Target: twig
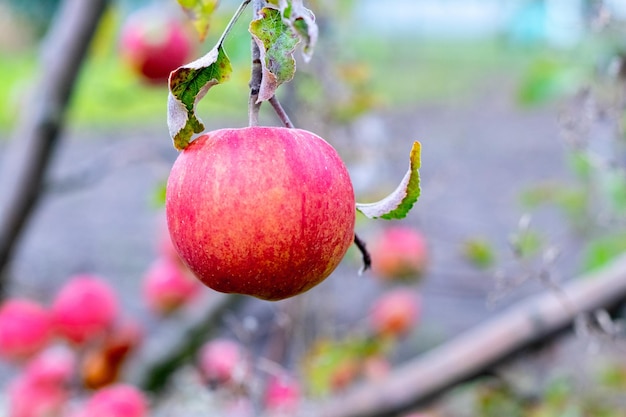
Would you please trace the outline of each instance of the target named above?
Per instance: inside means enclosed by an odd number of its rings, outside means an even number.
[[[251,78],[249,83],[250,93],[248,106],[249,126],[257,126],[259,123],[259,112],[261,104],[258,100],[259,93],[262,80],[262,73],[261,56],[259,47],[253,39],[251,41],[251,55],[252,63]],[[264,0],[252,0],[253,7],[253,19],[257,19],[264,4]]]
[[[526,299],[481,325],[472,329],[441,346],[410,361],[390,374],[384,382],[364,384],[344,393],[340,397],[331,399],[316,410],[314,415],[321,417],[370,417],[391,416],[424,402],[464,381],[468,380],[485,372],[525,348],[540,342],[545,343],[573,325],[579,315],[603,308],[615,307],[626,298],[626,255],[601,271],[588,277],[580,277],[563,286],[563,292],[575,309],[564,308],[562,300],[549,291]]]
[[[231,19],[224,30],[217,43],[217,45],[222,45],[225,39],[237,21],[241,16],[243,12],[247,6],[252,0],[244,0],[240,5]]]
[[[96,28],[109,2],[108,0],[66,0],[62,3],[49,32],[41,59],[41,67],[39,79],[34,90],[35,94],[27,107],[23,109],[22,117],[14,134],[11,146],[5,157],[6,161],[0,186],[3,195],[0,201],[0,299],[7,284],[8,279],[6,269],[21,233],[40,197],[43,182],[52,152],[56,147],[65,119],[66,109],[73,90],[77,76]]]

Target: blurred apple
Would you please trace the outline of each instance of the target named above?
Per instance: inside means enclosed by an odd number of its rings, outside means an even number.
[[[374,303],[372,307],[370,319],[371,326],[375,333],[384,336],[398,337],[407,334],[417,323],[419,318],[420,306],[418,295],[415,291],[407,288],[402,288],[390,291],[380,296]]]
[[[193,51],[194,47],[191,33],[187,31],[179,19],[160,10],[149,8],[136,12],[129,16],[122,29],[119,44],[122,59],[129,64],[134,71],[147,82],[155,84],[165,84],[168,79],[170,72],[188,62]]]
[[[228,339],[214,339],[204,344],[199,351],[199,369],[206,382],[212,386],[216,386],[226,384],[238,384],[242,383],[246,376],[248,369],[247,360],[244,356],[243,349],[238,343]]]
[[[89,417],[144,417],[148,415],[148,402],[144,393],[135,387],[127,384],[116,384],[99,390],[94,393],[92,397],[87,400],[82,409],[75,415]]]
[[[187,303],[195,297],[202,290],[202,283],[189,274],[192,274],[178,262],[170,258],[159,258],[150,267],[144,276],[143,281],[143,295],[147,303],[153,311],[164,314],[171,313]]]
[[[71,277],[60,290],[53,301],[52,310],[53,323],[57,332],[71,342],[82,345],[91,339],[103,336],[112,326],[117,316],[118,310],[118,302],[116,294],[106,281],[94,275],[84,274]]]
[[[39,351],[46,346],[50,339],[52,330],[50,316],[49,312],[37,303],[28,299],[16,298],[5,301],[0,307],[0,358],[7,360],[20,360],[31,356]]]
[[[296,379],[288,375],[282,375],[270,378],[267,385],[265,395],[265,402],[266,410],[272,415],[291,416],[296,415],[302,397],[300,385]]]
[[[55,383],[50,383],[46,381],[40,381],[28,374],[21,374],[8,385],[7,395],[9,410],[8,417],[47,417],[60,415],[69,398],[69,393],[63,384]]]
[[[46,384],[53,385],[67,385],[71,380],[76,368],[77,358],[75,352],[65,345],[54,345],[44,350],[31,359],[26,365],[23,372],[29,380],[37,384],[42,385]]]
[[[423,235],[416,229],[406,226],[397,226],[384,229],[381,233],[372,243],[368,249],[370,250],[372,263],[372,270],[375,275],[385,280],[405,280],[418,279],[425,271],[428,261],[428,254],[426,241]]]

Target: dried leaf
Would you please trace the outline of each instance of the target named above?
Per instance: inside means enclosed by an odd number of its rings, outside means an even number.
[[[356,208],[367,217],[372,218],[395,219],[400,219],[405,217],[418,199],[420,195],[420,180],[419,171],[421,164],[421,144],[415,140],[410,155],[410,165],[408,170],[398,187],[389,195],[383,199],[377,202],[364,204],[360,203],[356,203]]]
[[[205,127],[195,114],[196,105],[204,96],[212,86],[225,82],[233,71],[229,60],[220,43],[204,56],[175,70],[170,74],[169,83],[170,92],[168,98],[168,128],[176,149],[182,150],[188,145],[194,133],[201,133]]]

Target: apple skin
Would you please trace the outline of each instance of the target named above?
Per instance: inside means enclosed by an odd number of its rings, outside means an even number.
[[[168,79],[170,72],[188,62],[194,48],[193,40],[181,22],[160,12],[142,10],[135,13],[128,18],[122,29],[120,37],[120,53],[123,60],[128,63],[131,68],[146,81],[153,84],[165,84]]]
[[[172,168],[166,191],[166,210],[168,225],[173,244],[182,259],[201,281],[211,288],[220,292],[245,294],[268,300],[280,300],[305,292],[327,278],[340,262],[354,238],[355,209],[354,191],[346,168],[336,151],[323,139],[305,130],[276,127],[250,127],[238,129],[224,129],[211,132],[195,140],[180,153]]]

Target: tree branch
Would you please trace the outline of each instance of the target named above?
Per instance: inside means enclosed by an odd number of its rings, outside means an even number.
[[[249,83],[250,93],[248,106],[249,126],[257,126],[259,122],[259,112],[261,104],[258,100],[262,79],[262,70],[260,49],[253,38],[251,41],[251,55],[252,63],[251,78]],[[257,19],[262,8],[265,2],[264,0],[252,0],[253,19]]]
[[[40,76],[33,90],[34,95],[22,113],[22,117],[16,129],[11,146],[5,157],[1,187],[3,196],[0,200],[0,299],[8,281],[6,270],[20,235],[40,197],[44,177],[53,151],[57,144],[59,135],[65,120],[66,109],[70,98],[81,66],[98,23],[108,4],[108,0],[66,0],[62,3],[44,43],[42,50]]]
[[[291,121],[289,117],[276,96],[275,95],[270,98],[269,102],[274,109],[277,115],[286,128],[294,128],[295,126]]]
[[[246,297],[210,291],[206,299],[198,300],[202,303],[190,305],[188,310],[169,318],[164,319],[160,322],[157,330],[151,333],[149,339],[142,344],[140,351],[133,356],[128,373],[129,379],[146,390],[158,391],[164,388],[172,375],[184,364],[190,361],[201,346],[222,323],[219,319],[226,309],[236,308],[238,304],[244,301]]]
[[[571,326],[580,314],[593,312],[598,309],[615,307],[626,298],[626,256],[619,259],[603,270],[590,276],[577,278],[563,287],[563,293],[569,302],[566,306],[553,292],[542,293],[522,301],[488,321],[472,329],[441,346],[414,359],[396,370],[383,382],[363,384],[323,404],[313,415],[323,417],[368,417],[393,416],[425,401],[462,382],[481,374],[525,348],[558,335]]]

